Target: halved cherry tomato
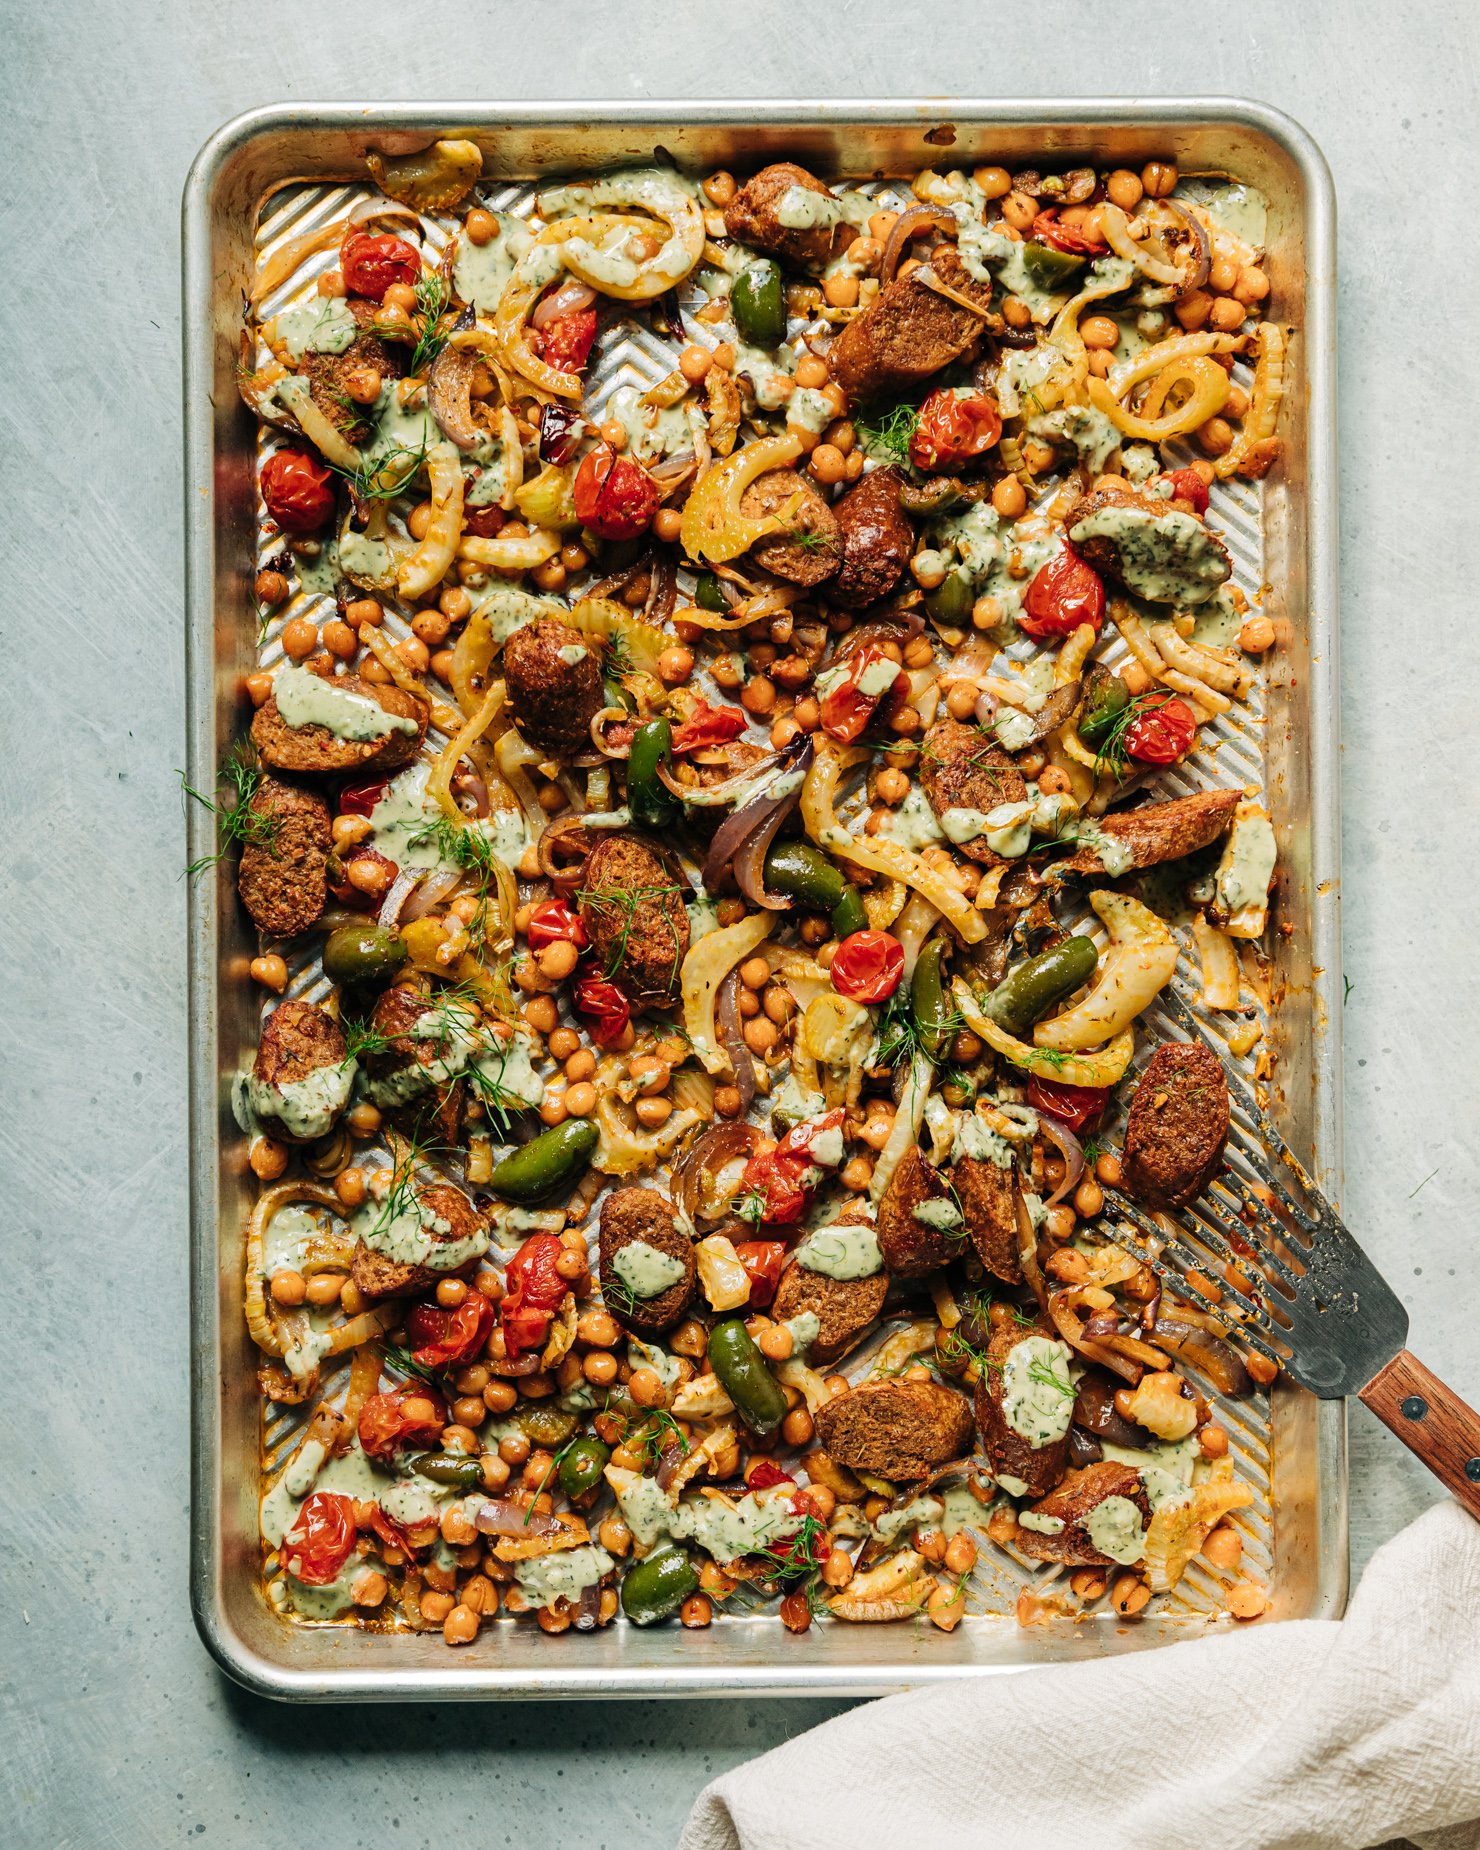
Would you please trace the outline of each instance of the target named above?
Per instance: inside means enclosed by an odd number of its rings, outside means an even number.
[[[538,950],[557,942],[568,942],[582,949],[588,942],[586,931],[579,918],[564,901],[554,900],[535,907],[531,913],[527,933],[527,940],[531,949]]]
[[[1027,1097],[1031,1106],[1056,1118],[1077,1134],[1097,1126],[1103,1114],[1109,1095],[1108,1088],[1074,1086],[1035,1077],[1030,1078]]]
[[[744,1241],[736,1243],[735,1252],[750,1279],[751,1288],[749,1302],[752,1309],[762,1309],[773,1301],[787,1247],[783,1241]]]
[[[1197,471],[1189,467],[1168,472],[1164,479],[1170,484],[1173,497],[1188,501],[1199,516],[1205,514],[1209,505],[1209,488]]]
[[[845,679],[826,688],[820,704],[820,725],[830,736],[844,743],[852,742],[863,733],[881,706],[895,707],[908,694],[909,680],[902,668],[877,645],[867,644],[847,658]]]
[[[342,242],[340,254],[340,265],[347,293],[381,301],[389,288],[396,284],[414,286],[422,276],[421,257],[410,244],[394,236],[354,232]]]
[[[1151,694],[1144,697],[1123,733],[1125,748],[1129,756],[1140,762],[1161,765],[1177,762],[1191,749],[1196,736],[1197,722],[1195,714],[1188,704],[1175,696]]]
[[[928,471],[955,469],[982,455],[999,441],[1003,424],[996,402],[986,395],[959,396],[949,388],[932,391],[921,406],[916,427],[910,443],[910,460],[917,468]]]
[[[762,1224],[787,1225],[800,1220],[825,1168],[835,1166],[820,1160],[813,1145],[831,1130],[841,1132],[845,1114],[840,1106],[816,1119],[793,1126],[773,1151],[751,1159],[743,1173],[736,1200],[749,1196],[759,1202],[757,1218]]]
[[[761,1458],[754,1461],[748,1468],[745,1479],[748,1491],[757,1492],[784,1483],[795,1483],[795,1479],[768,1458]]]
[[[481,504],[465,509],[464,533],[476,537],[491,538],[496,536],[509,519],[509,515],[494,504]]]
[[[445,1407],[436,1391],[420,1383],[369,1396],[361,1410],[357,1429],[362,1450],[372,1458],[391,1460],[400,1449],[434,1446],[439,1443],[442,1430],[447,1422]]]
[[[506,1294],[500,1305],[500,1320],[508,1356],[513,1360],[524,1352],[544,1345],[551,1320],[570,1287],[554,1268],[564,1249],[557,1234],[536,1234],[524,1241],[506,1269]]]
[[[1031,238],[1068,253],[1085,255],[1103,252],[1107,247],[1105,240],[1088,238],[1078,230],[1058,223],[1058,207],[1041,210],[1033,222],[1030,234]]]
[[[554,317],[541,328],[531,328],[528,341],[537,356],[556,369],[565,372],[579,372],[586,364],[597,330],[597,311],[593,306]]]
[[[904,951],[900,941],[887,931],[862,930],[846,936],[838,947],[829,973],[835,989],[849,1000],[869,1004],[884,1001],[897,990],[903,977]]]
[[[378,1503],[371,1507],[369,1524],[374,1533],[389,1547],[399,1549],[408,1560],[415,1554],[417,1545],[413,1541],[407,1528],[387,1513]]]
[[[336,501],[329,467],[305,451],[285,447],[274,453],[263,466],[260,478],[261,491],[268,510],[275,522],[286,532],[305,534],[317,531],[333,516]]]
[[[1017,619],[1021,630],[1036,641],[1068,635],[1086,623],[1098,632],[1103,622],[1106,604],[1104,585],[1097,573],[1067,545],[1040,568],[1029,585],[1024,601],[1024,614]]]
[[[609,1046],[621,1037],[630,1021],[631,1009],[628,999],[612,982],[600,977],[584,977],[576,985],[573,998],[576,1011],[590,1020],[592,1037],[598,1046]]]
[[[576,517],[598,537],[614,542],[634,538],[647,530],[659,505],[659,488],[647,471],[629,457],[620,456],[603,442],[590,452],[581,462],[572,488]]]
[[[676,757],[732,741],[746,731],[749,718],[739,707],[713,707],[706,702],[701,704],[673,731],[670,752]]]
[[[286,1571],[307,1585],[326,1585],[334,1580],[354,1549],[356,1534],[354,1498],[336,1493],[314,1492],[307,1498],[283,1540],[279,1553]]]
[[[389,780],[381,779],[348,786],[342,789],[339,798],[339,813],[369,817],[384,795]]]
[[[417,1304],[405,1319],[408,1338],[413,1347],[413,1358],[420,1366],[430,1369],[443,1369],[473,1362],[481,1353],[493,1326],[495,1315],[494,1305],[481,1293],[471,1289],[459,1305],[451,1310],[435,1304]]]

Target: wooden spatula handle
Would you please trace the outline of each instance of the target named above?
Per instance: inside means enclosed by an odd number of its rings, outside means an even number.
[[[1410,1351],[1404,1349],[1361,1390],[1359,1397],[1415,1455],[1419,1457],[1473,1515],[1480,1519],[1480,1415],[1423,1365]]]

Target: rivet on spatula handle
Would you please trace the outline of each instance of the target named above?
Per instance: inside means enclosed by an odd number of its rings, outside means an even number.
[[[1425,1367],[1411,1352],[1404,1348],[1360,1392],[1359,1398],[1439,1477],[1471,1514],[1480,1519],[1480,1415]]]

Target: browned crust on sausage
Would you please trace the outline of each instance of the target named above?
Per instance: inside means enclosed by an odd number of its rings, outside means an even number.
[[[920,783],[938,820],[952,808],[967,808],[987,812],[1004,803],[1025,801],[1027,784],[1011,756],[980,730],[948,718],[939,721],[925,734],[919,766]],[[1007,865],[1006,859],[992,850],[983,836],[959,845],[959,852],[985,866]]]
[[[1226,1078],[1219,1057],[1202,1041],[1164,1044],[1157,1048],[1141,1076],[1128,1115],[1122,1153],[1124,1185],[1132,1195],[1151,1208],[1168,1209],[1186,1205],[1204,1189],[1220,1168],[1229,1128],[1229,1104]]]
[[[981,306],[980,316],[939,294],[920,280],[918,271],[892,281],[868,308],[847,324],[828,355],[834,377],[856,403],[918,384],[963,355],[984,332],[1001,326],[990,313],[991,289],[968,273],[954,248],[947,245],[932,250],[928,264],[938,279],[956,293]]]
[[[281,1002],[264,1024],[253,1068],[254,1077],[260,1084],[277,1088],[303,1080],[321,1068],[341,1066],[347,1056],[345,1038],[338,1024],[324,1010],[301,1000],[291,999]],[[276,1139],[289,1143],[313,1141],[294,1136],[273,1113],[258,1113]]]
[[[914,529],[901,509],[898,496],[904,478],[891,466],[872,470],[835,504],[832,511],[840,529],[843,553],[841,566],[826,592],[829,601],[846,608],[862,608],[893,591],[913,551]]]
[[[568,756],[591,747],[590,723],[604,702],[601,668],[595,652],[579,632],[551,617],[541,617],[515,630],[504,644],[503,665],[509,697],[520,732],[537,749],[558,756]],[[586,654],[572,663],[560,659],[561,648],[582,647]]]
[[[1042,1320],[1027,1327],[1010,1318],[993,1329],[986,1353],[986,1365],[975,1395],[974,1407],[977,1426],[989,1464],[996,1475],[1008,1474],[1025,1482],[1028,1496],[1042,1496],[1063,1478],[1068,1456],[1068,1436],[1042,1447],[1034,1447],[1008,1424],[1003,1412],[1004,1370],[1009,1353],[1026,1339],[1039,1338],[1057,1340],[1057,1331]]]
[[[277,769],[297,775],[338,775],[353,771],[396,770],[415,760],[424,742],[429,716],[425,703],[393,685],[378,684],[355,676],[335,677],[333,684],[338,689],[374,700],[390,715],[415,721],[418,729],[411,734],[394,728],[382,738],[366,740],[342,739],[320,725],[290,728],[282,718],[273,694],[254,715],[250,735],[263,761]]]
[[[899,1379],[864,1383],[820,1405],[815,1414],[817,1435],[824,1450],[839,1463],[893,1480],[923,1478],[942,1465],[966,1454],[971,1447],[972,1423],[969,1405],[961,1395],[937,1383]]]
[[[690,928],[678,882],[661,857],[643,839],[628,833],[604,834],[586,860],[578,907],[597,967],[639,1006],[655,1005],[670,999],[690,943]]]
[[[793,186],[831,198],[835,197],[824,183],[806,169],[792,162],[779,162],[765,167],[744,184],[724,212],[726,231],[730,237],[805,270],[818,271],[855,236],[853,228],[844,224],[794,228],[781,225],[777,215],[781,198]]]
[[[315,405],[348,442],[358,445],[369,439],[375,427],[368,408],[357,405],[345,392],[345,376],[352,370],[372,365],[385,381],[400,378],[404,372],[403,358],[396,348],[375,334],[362,332],[342,354],[305,352],[298,370],[307,378]],[[349,297],[346,307],[363,330],[378,321],[382,306],[365,297]]]
[[[1069,509],[1064,520],[1064,530],[1070,537],[1074,551],[1102,577],[1115,586],[1127,589],[1121,566],[1119,548],[1113,539],[1105,535],[1094,535],[1081,540],[1073,538],[1073,529],[1081,522],[1106,509],[1131,508],[1157,518],[1173,513],[1186,513],[1190,518],[1199,519],[1185,503],[1173,504],[1131,489],[1109,484],[1082,495]],[[1224,577],[1231,576],[1232,564],[1226,546],[1204,523],[1199,522],[1214,550],[1221,554],[1227,570]]]
[[[965,1216],[968,1237],[987,1271],[1004,1283],[1019,1284],[1024,1281],[1019,1257],[1020,1237],[1017,1216],[1018,1187],[1015,1168],[1002,1168],[989,1161],[963,1157],[952,1166],[951,1179]]]
[[[931,1200],[951,1200],[951,1190],[941,1173],[931,1165],[917,1146],[910,1147],[901,1158],[878,1205],[876,1230],[880,1250],[888,1270],[898,1276],[917,1277],[941,1268],[964,1251],[964,1235],[961,1229],[950,1230],[931,1227],[915,1217],[915,1208]]]
[[[435,1039],[411,1036],[410,1030],[420,1018],[432,1010],[433,1004],[407,987],[393,987],[380,994],[371,1013],[370,1028],[378,1036],[388,1037],[389,1046],[363,1056],[362,1064],[367,1075],[374,1079],[385,1078],[414,1062],[428,1067],[441,1057],[441,1047]],[[418,1141],[449,1149],[457,1143],[467,1082],[457,1078],[437,1084],[387,1114],[393,1124]]]
[[[604,1202],[600,1218],[600,1275],[606,1307],[623,1326],[642,1335],[656,1334],[670,1328],[684,1315],[696,1291],[697,1271],[692,1242],[678,1222],[676,1212],[669,1200],[654,1190],[632,1187],[614,1191]],[[686,1277],[655,1298],[630,1300],[613,1263],[622,1247],[640,1240],[682,1262]]]
[[[808,1311],[817,1316],[820,1329],[808,1351],[811,1361],[828,1366],[846,1354],[879,1319],[887,1295],[889,1280],[885,1272],[861,1279],[842,1280],[808,1270],[791,1258],[780,1275],[771,1314],[778,1321],[786,1321]]]
[[[326,873],[332,838],[329,808],[322,795],[265,775],[249,803],[252,813],[277,819],[269,841],[244,844],[238,874],[238,890],[243,904],[260,931],[269,937],[291,937],[311,928],[322,915],[326,902]]]
[[[833,576],[843,560],[843,544],[839,524],[829,503],[808,479],[791,469],[764,471],[745,491],[740,502],[742,513],[749,518],[762,518],[779,512],[794,495],[801,495],[797,511],[786,518],[785,530],[754,545],[749,555],[756,565],[793,584],[810,588]],[[807,544],[794,535],[810,536]]]
[[[1136,1505],[1144,1525],[1149,1525],[1152,1512],[1139,1473],[1129,1465],[1112,1461],[1100,1461],[1068,1473],[1059,1486],[1034,1506],[1036,1513],[1061,1519],[1066,1526],[1054,1535],[1021,1528],[1013,1539],[1019,1552],[1032,1558],[1058,1562],[1071,1566],[1119,1566],[1093,1546],[1085,1524],[1096,1507],[1111,1496],[1122,1496]]]
[[[442,1278],[467,1276],[479,1262],[476,1254],[457,1267],[445,1271],[395,1260],[367,1245],[362,1239],[356,1245],[351,1263],[351,1280],[367,1298],[403,1297],[427,1290]],[[449,1184],[437,1184],[418,1189],[417,1196],[428,1212],[449,1222],[449,1232],[432,1234],[435,1244],[447,1244],[467,1238],[484,1229],[483,1218],[461,1190]]]
[[[1104,833],[1128,845],[1134,857],[1132,867],[1138,870],[1185,856],[1206,847],[1229,830],[1242,792],[1218,789],[1101,817],[1097,823]],[[1097,850],[1086,847],[1058,866],[1064,871],[1103,877],[1105,871]]]

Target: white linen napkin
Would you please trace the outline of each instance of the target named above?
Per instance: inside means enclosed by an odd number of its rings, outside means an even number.
[[[1154,1651],[960,1682],[883,1699],[838,1717],[719,1777],[700,1794],[679,1850],[1062,1850],[1363,1850],[1405,1836],[1425,1850],[1480,1850],[1480,1526],[1448,1501],[1427,1512],[1374,1556],[1343,1620],[1257,1624]]]

